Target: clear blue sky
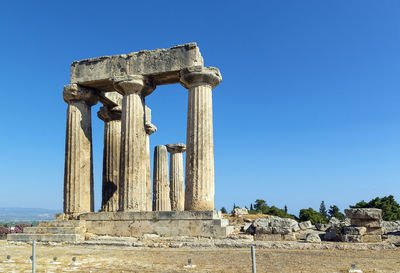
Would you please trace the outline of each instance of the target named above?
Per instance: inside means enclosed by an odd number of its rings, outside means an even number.
[[[328,205],[336,204],[342,209],[360,200],[392,194],[400,200],[400,1],[343,1],[277,1],[4,1],[0,9],[0,69],[1,89],[0,114],[2,127],[0,137],[0,207],[36,207],[62,209],[66,111],[67,105],[62,98],[62,87],[69,82],[71,61],[87,58],[125,53],[147,49],[165,48],[192,41],[197,42],[207,66],[217,66],[221,71],[224,80],[213,92],[216,187],[216,209],[225,206],[231,208],[233,203],[247,205],[256,199],[265,199],[269,205],[288,206],[289,212],[297,214],[300,208],[312,207],[318,209],[322,199]],[[151,145],[185,142],[187,91],[179,85],[159,86],[146,101],[153,110],[153,122],[159,129],[151,138]],[[103,138],[103,122],[95,118],[99,105],[93,108],[93,136],[96,210],[100,206]]]

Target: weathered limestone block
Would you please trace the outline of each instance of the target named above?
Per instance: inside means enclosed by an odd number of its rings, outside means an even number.
[[[366,234],[367,230],[365,227],[348,226],[345,226],[343,230],[343,233],[347,235],[362,235]]]
[[[377,235],[367,234],[362,237],[362,241],[366,243],[373,243],[380,242],[382,241],[382,237],[381,235]]]
[[[254,240],[259,241],[281,241],[282,239],[282,235],[280,234],[266,234],[258,233],[254,235]]]
[[[363,242],[363,236],[361,235],[351,235],[343,234],[342,237],[342,241],[345,242]]]
[[[381,221],[379,220],[361,219],[360,219],[354,218],[356,219],[351,219],[351,225],[358,226],[360,226],[372,228],[380,228],[381,226]]]
[[[169,182],[168,167],[168,157],[167,150],[166,146],[162,145],[156,145],[154,152],[154,162],[153,166],[154,170],[153,177],[153,211],[171,211],[170,192]]]
[[[71,83],[79,83],[83,85],[96,88],[100,90],[110,90],[112,83],[109,79],[117,76],[138,75],[143,75],[150,76],[156,80],[155,84],[159,84],[179,83],[179,71],[185,68],[196,66],[203,66],[203,59],[197,46],[196,43],[187,43],[189,44],[178,45],[168,49],[145,50],[131,53],[112,56],[107,56],[89,59],[73,62],[71,66]]]
[[[303,221],[305,222],[300,222],[299,224],[299,228],[302,230],[311,229],[313,226],[311,222],[312,221]]]
[[[374,228],[368,227],[366,229],[366,234],[371,235],[382,235],[383,233],[383,229],[379,227],[378,228]]]
[[[383,231],[385,234],[390,233],[394,233],[400,231],[400,221],[393,222],[391,221],[382,221],[382,227]]]
[[[381,209],[371,208],[354,208],[350,209],[345,209],[345,212],[346,216],[352,219],[362,219],[377,220],[381,220],[382,218],[382,211]]]
[[[170,190],[171,210],[176,211],[184,211],[185,185],[183,169],[183,153],[186,149],[186,145],[182,143],[177,143],[175,144],[170,144],[166,145],[167,149],[170,154]]]
[[[122,104],[121,131],[120,181],[119,206],[119,210],[124,211],[144,211],[147,209],[146,166],[146,142],[145,119],[145,96],[151,93],[155,88],[154,84],[147,78],[142,76],[130,76],[128,77],[117,77],[113,78],[114,85],[116,90],[123,95]]]
[[[97,103],[97,97],[94,90],[80,86],[76,84],[71,84],[64,87],[63,96],[64,100],[68,103],[67,116],[66,136],[65,157],[64,184],[64,212],[70,214],[86,212],[90,212],[94,210],[93,184],[93,165],[92,142],[91,113],[91,106]]]
[[[235,216],[240,216],[249,214],[248,213],[248,209],[245,207],[243,207],[241,208],[238,207],[234,209],[232,214]]]
[[[110,108],[105,106],[100,108],[97,116],[104,121],[104,138],[103,161],[102,202],[102,211],[117,211],[119,208],[119,193],[120,155],[120,150],[121,146],[120,142],[121,138],[121,107]]]
[[[145,119],[146,141],[146,205],[146,210],[148,211],[152,211],[152,206],[151,187],[152,183],[151,182],[151,176],[150,155],[150,135],[157,131],[157,127],[151,123],[151,109],[147,106],[145,106]]]
[[[250,227],[247,230],[248,233],[253,234],[288,234],[292,232],[300,231],[297,221],[292,219],[276,217],[277,216],[270,216],[269,218],[263,219],[258,219],[254,220]]]
[[[321,240],[318,234],[314,233],[308,233],[306,236],[306,237],[305,241],[308,242],[314,243],[321,242]]]
[[[214,210],[214,204],[215,183],[214,178],[214,158],[213,135],[212,96],[212,88],[214,88],[221,82],[222,78],[218,69],[210,67],[196,67],[182,70],[180,74],[181,76],[180,80],[182,85],[189,90],[188,102],[187,129],[187,138],[186,143],[187,147],[186,158],[186,171],[185,206],[185,210]]]

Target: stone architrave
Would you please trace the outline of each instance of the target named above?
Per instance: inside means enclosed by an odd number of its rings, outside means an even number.
[[[186,156],[186,176],[185,181],[186,185],[185,192],[185,210],[201,211],[208,210],[214,210],[214,195],[215,191],[214,172],[213,128],[212,101],[212,90],[221,82],[222,78],[218,69],[211,67],[202,67],[200,66],[184,69],[180,72],[181,76],[180,80],[182,85],[189,90],[188,101],[187,128],[187,136],[186,143],[187,147]]]
[[[162,145],[156,145],[154,152],[154,160],[153,171],[154,169],[153,178],[153,211],[171,211],[170,192],[168,171],[168,155],[166,146]]]
[[[171,211],[184,211],[185,185],[184,181],[183,162],[183,153],[186,149],[186,145],[182,143],[175,144],[170,144],[166,145],[167,149],[170,154],[170,187]]]
[[[155,86],[147,77],[141,76],[131,76],[127,77],[117,77],[113,78],[114,86],[116,90],[123,95],[122,104],[121,129],[120,174],[119,211],[146,211],[147,206],[146,197],[146,142],[145,119],[145,96],[150,94],[154,91]]]
[[[99,118],[104,121],[104,138],[103,161],[102,206],[102,211],[113,212],[118,211],[119,207],[119,190],[120,158],[121,126],[121,107],[114,107],[110,109],[110,107],[105,106],[100,108],[100,111],[97,113]]]
[[[96,93],[93,89],[83,87],[76,84],[65,85],[63,92],[63,99],[68,103],[66,133],[65,159],[64,182],[64,213],[71,214],[90,212],[94,212],[93,175],[92,131],[91,122],[91,106],[96,105],[98,99]]]
[[[157,131],[157,127],[151,123],[151,109],[147,106],[145,106],[145,119],[146,141],[146,195],[147,211],[152,211],[152,201],[151,192],[152,194],[151,187],[152,185],[151,180],[151,176],[150,155],[150,135]]]

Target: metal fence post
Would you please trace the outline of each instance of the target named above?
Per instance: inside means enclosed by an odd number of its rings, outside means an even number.
[[[251,250],[252,266],[252,273],[256,273],[256,264],[255,251],[255,247],[253,246],[251,246]]]
[[[36,273],[36,263],[35,265],[36,261],[36,242],[37,241],[33,240],[32,247],[32,273]]]

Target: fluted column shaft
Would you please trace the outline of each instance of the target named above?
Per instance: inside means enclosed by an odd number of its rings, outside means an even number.
[[[97,98],[93,90],[79,86],[75,84],[64,86],[63,98],[68,104],[67,115],[66,134],[65,157],[64,182],[64,213],[71,214],[90,212],[94,211],[93,171],[92,135],[91,120],[91,106],[97,102]]]
[[[186,145],[182,143],[178,143],[176,144],[170,144],[166,145],[167,149],[170,154],[170,188],[171,210],[174,211],[184,211],[185,190],[184,183],[183,160],[183,153],[186,149]]]
[[[114,79],[114,85],[117,91],[123,95],[122,104],[121,129],[120,174],[119,203],[119,211],[146,211],[147,207],[146,194],[146,143],[145,120],[145,96],[153,91],[155,87],[145,77],[139,76],[134,76],[126,79]]]
[[[222,79],[218,69],[214,68],[196,67],[181,71],[181,82],[185,87],[189,89],[188,101],[187,130],[187,136],[186,143],[187,147],[186,156],[186,171],[185,206],[185,210],[203,211],[206,210],[214,210],[214,196],[215,192],[214,177],[214,161],[213,138],[212,94],[212,88],[218,85]]]
[[[117,108],[115,109],[109,109],[109,107],[102,107],[98,113],[98,117],[104,121],[104,138],[103,161],[102,202],[102,211],[118,211],[119,207],[119,183],[120,161],[121,126],[121,110]]]
[[[167,150],[166,146],[162,145],[155,146],[154,154],[154,158],[153,171],[154,169],[153,178],[153,211],[171,211],[170,192],[169,182],[168,167],[168,157]]]
[[[146,140],[146,200],[147,206],[146,210],[148,211],[152,211],[152,184],[151,179],[150,148],[150,135],[157,131],[157,127],[152,124],[151,121],[151,110],[150,108],[146,106],[145,109],[145,118]]]

